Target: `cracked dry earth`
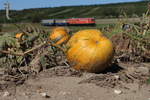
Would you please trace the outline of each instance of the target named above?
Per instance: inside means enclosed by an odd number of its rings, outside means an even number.
[[[60,70],[59,68],[59,72],[57,69],[46,70],[40,73],[36,76],[28,79],[24,82],[24,84],[17,86],[13,86],[5,90],[1,91],[0,92],[0,100],[47,100],[45,99],[52,100],[150,100],[150,85],[144,84],[140,86],[140,85],[137,81],[130,83],[124,83],[125,88],[123,88],[116,86],[112,88],[111,87],[107,87],[99,86],[93,83],[86,83],[88,82],[79,83],[81,82],[92,77],[97,76],[97,74],[86,73],[82,73],[71,70],[66,68],[67,69]],[[122,91],[119,93],[113,92],[116,90]],[[150,68],[149,64],[145,65]],[[126,65],[131,67],[131,64]],[[115,72],[111,75],[116,74]],[[126,66],[125,64],[122,66]]]

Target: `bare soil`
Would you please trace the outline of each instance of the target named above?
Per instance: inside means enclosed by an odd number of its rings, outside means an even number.
[[[4,76],[1,69],[0,82],[0,100],[43,100],[47,99],[52,100],[149,100],[150,96],[150,85],[148,85],[146,81],[149,77],[150,72],[149,74],[150,64],[148,63],[120,63],[118,64],[113,66],[104,72],[99,74],[96,74],[76,71],[73,69],[67,66],[59,66],[45,70],[37,74],[30,73],[26,74],[16,74],[16,70],[14,69],[13,68],[14,73],[8,73],[8,71],[4,71],[5,75]],[[114,91],[116,90],[120,90],[121,92],[120,94],[116,94]],[[47,96],[41,96],[45,94]]]

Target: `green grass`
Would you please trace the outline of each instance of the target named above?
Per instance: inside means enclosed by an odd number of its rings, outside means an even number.
[[[12,24],[4,24],[2,28],[2,32],[12,32],[17,31],[17,28]]]

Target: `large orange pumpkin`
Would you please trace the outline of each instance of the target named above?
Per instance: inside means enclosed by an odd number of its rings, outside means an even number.
[[[95,37],[93,36],[89,37],[88,35],[86,39],[86,35],[83,39],[79,39],[79,42],[74,43],[69,49],[67,52],[67,58],[70,63],[74,69],[75,68],[77,70],[83,70],[85,71],[97,73],[102,71],[108,67],[109,67],[109,64],[111,64],[111,59],[112,61],[114,51],[113,49],[113,45],[111,41],[107,38],[103,36]]]
[[[60,45],[67,42],[68,41],[70,36],[69,35],[68,30],[63,27],[57,27],[53,29],[51,35],[50,33],[50,38],[49,36],[50,40],[52,40],[56,45]]]
[[[102,32],[100,30],[94,29],[84,29],[86,30],[82,30],[74,34],[70,39],[67,44],[68,47],[69,45],[69,47],[73,45],[75,43],[81,40],[85,39],[89,39],[93,38],[96,39],[100,37],[101,36],[103,36]]]

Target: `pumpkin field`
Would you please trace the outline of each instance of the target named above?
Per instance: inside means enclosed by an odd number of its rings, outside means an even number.
[[[138,21],[134,21],[125,15],[124,14],[124,18],[119,18],[114,21],[101,19],[99,22],[103,21],[103,24],[98,24],[95,26],[53,26],[49,27],[47,26],[43,26],[38,23],[21,23],[1,24],[0,27],[0,100],[43,100],[47,99],[52,100],[121,100],[150,100],[150,19],[149,10],[140,18],[138,18]]]

